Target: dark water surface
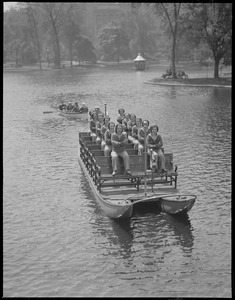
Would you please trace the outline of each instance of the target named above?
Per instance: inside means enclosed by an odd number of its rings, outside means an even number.
[[[95,296],[208,297],[231,297],[231,89],[158,86],[146,85],[144,81],[160,76],[165,71],[155,68],[142,72],[136,72],[130,69],[116,69],[98,68],[55,71],[4,73],[3,108],[3,197],[3,297]],[[61,117],[53,108],[62,100],[84,102],[90,107],[98,104],[102,109],[106,103],[111,119],[116,119],[118,108],[123,107],[128,111],[159,125],[166,152],[172,151],[179,171],[178,187],[181,192],[189,192],[198,196],[197,202],[186,218],[180,219],[158,212],[138,212],[127,222],[116,222],[106,217],[94,200],[91,190],[77,162],[78,131],[85,127],[86,123]],[[55,111],[44,115],[43,111]]]

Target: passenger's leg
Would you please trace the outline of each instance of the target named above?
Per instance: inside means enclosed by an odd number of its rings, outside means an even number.
[[[101,150],[104,150],[106,144],[104,140],[102,140],[101,143]]]
[[[158,152],[159,162],[159,166],[160,170],[165,171],[166,171],[165,168],[165,157],[161,149],[159,149]]]
[[[138,144],[138,155],[142,155],[143,153],[143,147],[139,142]]]
[[[104,151],[104,155],[105,157],[110,156],[110,154],[111,150],[112,150],[110,146],[106,145],[105,144]]]
[[[116,170],[117,172],[117,166],[118,156],[116,152],[114,151],[112,151],[111,154],[112,161],[113,175],[114,177]]]
[[[120,153],[119,156],[121,156],[123,158],[125,171],[129,171],[130,159],[128,154],[127,151],[124,151]]]

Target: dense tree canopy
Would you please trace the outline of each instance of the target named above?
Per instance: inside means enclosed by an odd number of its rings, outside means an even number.
[[[214,3],[210,3],[190,4],[191,17],[190,21],[196,32],[207,45],[212,52],[215,64],[214,73],[214,78],[219,77],[219,66],[220,60],[231,52],[232,38],[232,3]]]
[[[95,49],[86,33],[93,32],[90,24],[85,20],[84,3],[76,2],[20,2],[17,7],[4,12],[4,51],[3,55],[4,61],[15,61],[16,66],[22,64],[33,63],[37,62],[41,68],[41,62],[53,59],[55,67],[60,68],[61,60],[69,60],[72,68],[73,60],[94,62],[99,59],[119,62],[122,59],[134,59],[139,52],[147,59],[155,57],[169,61],[173,69],[173,75],[176,71],[176,64],[179,59],[183,60],[187,59],[206,60],[211,56],[214,60],[214,76],[218,78],[218,69],[221,59],[226,63],[231,62],[232,27],[232,3],[134,3],[124,3],[119,5],[125,5],[122,15],[118,23],[106,24],[98,33],[98,43]],[[93,3],[86,3],[86,5],[93,5]]]
[[[112,61],[117,60],[118,64],[121,57],[125,58],[129,56],[129,39],[126,33],[122,27],[113,23],[109,24],[102,29],[99,33],[98,38],[99,45],[106,60],[110,60]]]

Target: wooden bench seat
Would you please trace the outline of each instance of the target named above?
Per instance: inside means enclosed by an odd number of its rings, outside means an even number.
[[[81,138],[85,136],[90,136],[90,132],[79,132],[79,138]]]
[[[101,145],[100,141],[97,145],[97,142],[93,141],[84,141],[82,140],[86,147],[90,149],[97,149],[97,146],[99,146],[99,150],[101,150]],[[128,149],[134,149],[134,145],[130,143],[129,143],[125,145],[125,149],[127,150]]]
[[[97,184],[97,188],[100,190],[102,187],[116,185],[131,185],[139,189],[139,185],[144,183],[145,174],[145,170],[144,155],[141,156],[137,155],[130,155],[130,169],[132,173],[132,176],[126,175],[122,158],[118,158],[118,168],[116,177],[111,176],[113,171],[111,157],[97,156],[93,158],[93,165],[95,166],[91,172],[93,174],[95,183]],[[166,168],[167,172],[163,174],[159,173],[146,172],[146,176],[147,184],[171,183],[171,186],[174,181],[175,183],[175,189],[176,187],[178,174],[173,169],[173,154],[171,153],[169,154],[165,154],[166,162]],[[113,183],[115,179],[115,185]]]
[[[94,168],[92,174],[95,182],[99,191],[101,187],[108,186],[113,186],[113,182],[115,179],[115,184],[120,186],[125,185],[139,186],[139,180],[143,179],[144,173],[144,157],[137,155],[130,155],[130,169],[132,173],[132,176],[125,174],[123,159],[119,157],[118,160],[118,165],[117,174],[114,178],[112,175],[113,170],[112,167],[112,162],[111,157],[107,157],[101,156],[94,157],[94,161],[95,171]]]
[[[90,150],[93,155],[93,156],[97,157],[95,156],[104,156],[104,151],[102,150],[98,150],[91,148]],[[130,155],[136,155],[138,154],[138,150],[136,149],[126,149],[127,153]]]

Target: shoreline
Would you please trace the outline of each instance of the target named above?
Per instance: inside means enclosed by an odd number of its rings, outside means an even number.
[[[219,79],[211,78],[203,78],[199,77],[201,78],[181,79],[160,79],[156,78],[148,81],[145,81],[144,84],[157,85],[172,86],[176,86],[183,87],[181,86],[198,87],[214,87],[231,88],[231,78],[217,78]]]
[[[188,78],[187,79],[183,78],[154,78],[150,80],[142,82],[145,84],[154,85],[176,86],[183,87],[181,86],[202,87],[213,87],[232,88],[231,78],[233,74],[229,72],[227,73],[223,73],[221,77],[217,78],[208,77]],[[47,65],[47,63],[42,63],[42,69],[37,65],[14,67],[13,64],[9,64],[3,65],[3,72],[15,72],[44,71],[42,72],[49,71],[54,71],[67,70],[71,68],[66,62],[62,62],[62,65],[64,65],[64,68],[57,69]],[[113,68],[130,66],[133,64],[125,63],[120,63],[120,65],[112,64],[107,64],[104,62],[99,62],[96,64],[74,64],[72,68],[76,69],[97,68]],[[134,69],[134,67],[131,68]]]

